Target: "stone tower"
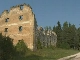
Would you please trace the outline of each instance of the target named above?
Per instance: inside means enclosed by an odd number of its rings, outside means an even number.
[[[35,47],[35,17],[32,11],[32,9],[29,5],[24,4],[20,5],[14,6],[10,8],[10,11],[6,10],[1,14],[0,19],[0,32],[3,34],[1,35],[8,36],[13,39],[13,44],[16,45],[19,40],[23,39],[29,49],[30,48],[32,51]]]

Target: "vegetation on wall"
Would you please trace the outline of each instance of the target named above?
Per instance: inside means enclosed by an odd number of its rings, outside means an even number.
[[[19,40],[16,46],[15,47],[17,53],[22,55],[26,55],[24,54],[26,53],[28,48],[27,47],[25,43],[24,44],[24,40]]]

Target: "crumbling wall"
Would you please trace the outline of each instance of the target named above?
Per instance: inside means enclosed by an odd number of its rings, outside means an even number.
[[[0,31],[3,35],[11,37],[13,40],[14,45],[16,45],[19,39],[20,41],[22,38],[28,47],[29,48],[33,50],[34,46],[33,47],[34,44],[33,43],[35,39],[35,32],[34,27],[35,29],[34,25],[34,21],[35,17],[34,19],[34,13],[33,15],[32,9],[29,5],[24,4],[20,5],[19,5],[11,7],[9,13],[8,10],[6,10],[1,14],[0,19]]]
[[[45,30],[41,27],[38,28],[37,36],[37,40],[40,40],[42,46],[46,47],[55,46],[56,47],[57,40],[57,36],[55,32],[51,30]]]

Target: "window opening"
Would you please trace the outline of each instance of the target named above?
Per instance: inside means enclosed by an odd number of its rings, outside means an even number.
[[[19,29],[19,31],[22,31],[22,26],[20,26]]]
[[[20,10],[23,10],[23,5],[20,5]]]
[[[22,14],[20,17],[19,15],[19,20],[22,20],[23,18]]]
[[[21,40],[18,40],[18,42],[21,42]]]
[[[5,22],[8,22],[9,20],[9,18],[5,19]]]
[[[5,28],[5,32],[8,32],[8,28]]]

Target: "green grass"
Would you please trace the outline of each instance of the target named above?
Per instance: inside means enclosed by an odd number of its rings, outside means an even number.
[[[20,55],[16,56],[15,60],[56,60],[63,57],[74,54],[80,52],[77,50],[69,50],[57,48],[53,49],[46,48],[44,49],[40,49],[34,52],[30,51],[27,51],[25,56],[18,56]]]

